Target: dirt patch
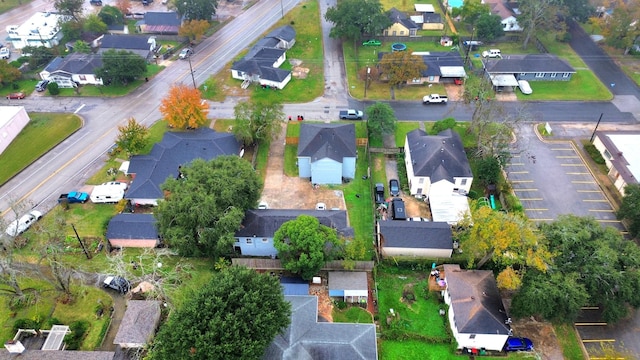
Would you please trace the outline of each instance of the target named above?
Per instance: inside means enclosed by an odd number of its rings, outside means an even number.
[[[327,286],[328,273],[323,272],[319,274],[323,280],[322,284],[311,284],[309,287],[309,294],[314,295],[318,297],[318,316],[328,321],[328,322],[332,322],[333,320],[332,316],[333,304],[328,294],[328,284]]]
[[[310,70],[309,68],[299,67],[301,66],[297,66],[293,68],[292,73],[293,76],[300,79],[305,79],[307,76]]]
[[[522,319],[515,321],[512,325],[513,332],[517,336],[522,336],[530,338],[533,342],[536,353],[544,360],[560,360],[564,359],[560,346],[553,327],[550,323],[544,322],[539,322],[531,318],[529,319]]]

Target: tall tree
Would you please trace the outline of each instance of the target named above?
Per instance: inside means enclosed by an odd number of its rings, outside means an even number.
[[[177,129],[198,128],[206,124],[208,120],[207,116],[209,109],[207,103],[202,101],[200,91],[181,84],[176,84],[171,87],[167,96],[161,100],[160,110],[164,118],[168,121],[169,125]]]
[[[103,66],[95,70],[95,74],[107,85],[113,82],[122,83],[120,84],[126,85],[130,82],[144,75],[147,69],[147,65],[145,59],[138,55],[132,52],[122,50],[118,51],[114,50],[108,50],[102,54]]]
[[[122,24],[124,23],[124,15],[121,10],[117,7],[107,5],[102,8],[98,14],[99,18],[107,25]]]
[[[593,218],[570,215],[562,215],[554,222],[547,224],[542,224],[539,229],[549,243],[549,248],[555,255],[553,265],[549,272],[558,272],[566,277],[578,274],[575,282],[582,285],[589,296],[588,302],[583,302],[580,306],[591,305],[599,305],[603,310],[603,317],[605,321],[613,323],[625,317],[630,308],[640,308],[640,299],[637,295],[640,291],[640,248],[634,242],[625,240],[619,232],[613,227],[604,227]],[[539,283],[545,280],[545,276],[534,282],[524,281],[523,289],[543,286]],[[555,300],[564,302],[561,306],[567,307],[566,302],[578,302],[581,298],[571,298],[569,293],[564,296]]]
[[[223,360],[242,359],[260,359],[277,334],[285,330],[290,322],[291,307],[284,297],[277,277],[258,273],[253,270],[239,267],[231,267],[215,273],[210,281],[202,286],[190,296],[183,306],[170,315],[168,319],[161,327],[150,350],[150,358],[154,360],[193,359],[203,359],[214,358]]]
[[[213,16],[216,12],[218,5],[218,0],[183,0],[173,2],[173,4],[176,8],[179,14],[183,15],[186,20],[202,20],[211,21]]]
[[[49,63],[55,56],[52,49],[41,46],[27,46],[22,49],[22,54],[28,54],[29,64],[37,67]]]
[[[65,243],[67,227],[68,225],[67,220],[68,214],[64,211],[63,207],[58,206],[53,209],[46,218],[41,221],[41,225],[38,231],[39,235],[44,239],[44,246],[41,250],[41,255],[40,262],[48,265],[52,278],[43,275],[43,278],[48,279],[55,287],[59,291],[68,299],[74,298],[71,288],[71,281],[74,270],[62,259],[65,252]]]
[[[557,15],[564,0],[519,0],[519,9],[521,14],[518,18],[518,22],[524,33],[523,49],[527,49],[529,42],[533,36],[535,36],[538,30],[547,32],[551,29],[555,28],[554,24],[557,20]]]
[[[460,15],[465,22],[474,26],[478,18],[482,15],[491,13],[491,10],[488,4],[484,4],[481,0],[468,0],[463,2],[463,4],[460,10]]]
[[[118,126],[118,136],[116,142],[117,147],[130,155],[139,153],[149,142],[148,135],[148,128],[145,126],[137,122],[134,118],[130,118],[126,125]]]
[[[404,85],[409,81],[413,79],[418,79],[422,77],[422,72],[428,69],[421,56],[412,55],[411,51],[404,51],[390,52],[383,55],[379,63],[382,75],[386,77],[390,86],[393,87],[397,86],[400,87]]]
[[[188,20],[190,21],[185,21],[182,25],[179,30],[179,35],[186,37],[191,41],[200,41],[200,40],[210,26],[209,22],[205,20]]]
[[[589,3],[589,0],[572,0],[568,1],[564,1],[565,10],[564,10],[569,17],[573,18],[577,21],[583,23],[587,21],[591,15],[595,13],[595,7]]]
[[[0,84],[9,84],[17,80],[21,77],[21,73],[18,69],[11,65],[6,61],[0,61]]]
[[[532,224],[519,216],[494,210],[487,206],[481,206],[475,201],[471,207],[471,218],[473,226],[462,224],[462,230],[456,234],[470,267],[476,266],[481,269],[490,259],[500,272],[510,267],[520,269],[519,273],[512,273],[521,278],[527,268],[532,268],[545,272],[551,261],[551,254],[548,250],[545,239],[538,234]],[[504,283],[518,283],[511,281],[504,281]],[[510,274],[512,270],[507,270]]]
[[[603,27],[602,32],[605,39],[605,43],[610,46],[620,49],[624,49],[625,55],[629,52],[635,40],[640,34],[640,28],[637,23],[637,19],[640,14],[640,4],[636,1],[627,3],[621,0],[618,0],[615,4],[612,14],[603,22]]]
[[[504,34],[503,26],[501,22],[501,17],[498,15],[488,13],[486,14],[481,14],[477,19],[475,25],[475,29],[478,39],[489,42],[494,40],[500,37]]]
[[[168,193],[166,200],[160,203],[155,213],[159,232],[168,245],[174,248],[183,256],[217,256],[231,252],[235,233],[241,224],[246,210],[254,207],[259,198],[262,186],[261,180],[248,161],[235,156],[222,156],[210,161],[198,159],[180,169],[182,176],[178,179],[169,178],[161,187]]]
[[[353,41],[354,48],[357,48],[358,42],[365,35],[376,36],[391,25],[391,21],[388,16],[384,13],[382,5],[379,0],[343,0],[338,2],[337,6],[328,8],[324,18],[335,25],[330,29],[330,37]]]
[[[127,15],[131,13],[132,5],[130,0],[116,0],[115,7],[117,7],[123,15]]]
[[[107,24],[105,24],[99,16],[95,14],[89,14],[86,18],[83,23],[83,30],[86,32],[100,35],[106,33],[107,29]]]
[[[278,132],[281,128],[282,122],[285,117],[282,104],[278,102],[268,102],[264,100],[258,100],[254,99],[250,101],[239,102],[234,109],[236,123],[233,130],[237,138],[247,144],[260,143],[265,142],[267,143],[274,139]]]
[[[296,219],[285,222],[276,232],[274,236],[274,245],[282,262],[283,267],[287,270],[300,275],[304,280],[310,280],[321,269],[325,262],[332,259],[332,252],[334,247],[338,245],[338,240],[336,230],[321,224],[317,218],[307,215],[300,215]]]
[[[377,102],[366,109],[367,117],[367,126],[370,137],[380,137],[394,133],[397,125],[397,120],[393,109],[386,103]]]
[[[640,234],[640,184],[629,184],[624,189],[624,196],[620,207],[617,213],[618,219],[625,220],[629,223],[629,232],[632,236],[637,238]]]
[[[54,0],[53,3],[54,8],[61,14],[71,16],[78,23],[82,18],[82,14],[83,10],[84,0]]]

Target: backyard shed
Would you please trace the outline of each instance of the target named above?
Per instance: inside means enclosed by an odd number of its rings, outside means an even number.
[[[346,302],[353,303],[366,302],[368,297],[368,289],[367,276],[366,272],[346,272],[334,271],[329,273],[329,296],[339,298]]]
[[[156,228],[156,220],[152,214],[135,214],[123,213],[115,216],[110,220],[107,229],[106,237],[111,247],[124,248],[153,248],[159,245],[159,235]]]
[[[147,345],[151,340],[155,334],[156,329],[159,323],[161,313],[159,301],[131,300],[127,304],[127,308],[115,337],[113,343],[124,348],[141,348]]]

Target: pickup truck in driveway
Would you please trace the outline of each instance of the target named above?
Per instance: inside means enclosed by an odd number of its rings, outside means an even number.
[[[446,96],[441,95],[437,94],[430,94],[423,97],[423,104],[446,104],[448,101],[448,97]]]
[[[84,192],[78,192],[74,191],[67,193],[61,194],[58,200],[58,203],[84,203],[89,199],[89,194]]]
[[[349,110],[343,110],[339,112],[339,115],[340,119],[347,120],[361,120],[363,117],[363,112],[361,111],[356,110],[352,109],[347,109]]]

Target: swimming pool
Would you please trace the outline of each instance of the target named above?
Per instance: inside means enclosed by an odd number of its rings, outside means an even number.
[[[463,0],[448,0],[448,6],[452,8],[458,8],[462,7],[463,3]]]

